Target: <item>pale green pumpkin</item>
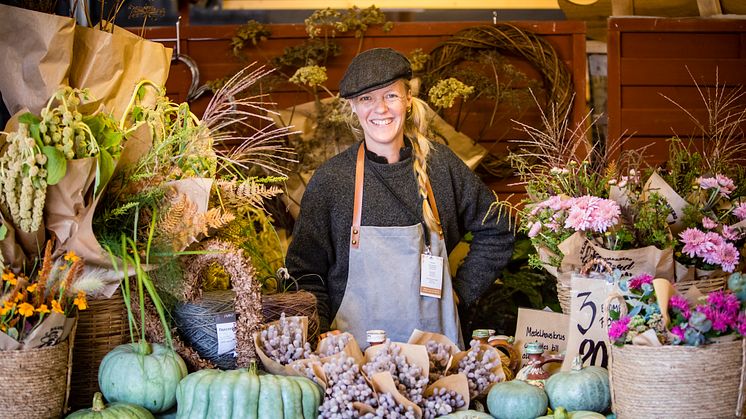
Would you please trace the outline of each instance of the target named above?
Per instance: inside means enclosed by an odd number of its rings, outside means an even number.
[[[493,385],[488,394],[487,401],[488,409],[491,415],[498,419],[533,419],[546,413],[548,404],[547,396],[544,391],[540,388],[520,380],[512,380],[514,381],[501,382]]]
[[[276,418],[309,419],[317,417],[322,395],[320,388],[310,380],[304,377],[280,376],[266,374],[258,375],[254,368],[225,371],[205,369],[190,374],[180,382],[177,392],[177,418],[200,419],[198,418],[251,419]]]
[[[154,419],[153,413],[142,407],[134,404],[116,402],[105,406],[101,392],[96,392],[93,399],[92,408],[79,410],[71,414],[66,418],[79,419]]]
[[[610,408],[611,400],[608,372],[605,368],[594,366],[582,367],[582,363],[578,358],[573,361],[572,370],[559,372],[553,375],[546,381],[545,388],[552,409],[563,407],[570,411],[583,411],[604,412]]]
[[[558,407],[551,415],[542,416],[536,419],[606,419],[607,417],[599,413],[590,411],[575,411],[569,412],[562,407]]]
[[[187,369],[185,363],[177,353],[163,345],[141,342],[134,344],[124,344],[115,348],[106,355],[100,364],[98,378],[99,386],[105,398],[111,402],[125,402],[139,405],[154,413],[165,412],[176,404],[176,389],[181,379],[187,375]]]
[[[493,419],[492,415],[474,410],[467,410],[463,411],[459,411],[443,416],[438,417],[441,419]]]

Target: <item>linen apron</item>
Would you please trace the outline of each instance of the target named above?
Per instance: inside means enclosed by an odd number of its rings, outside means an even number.
[[[362,189],[364,174],[364,148],[361,144],[357,157],[355,181],[355,192],[347,283],[344,296],[331,328],[351,333],[361,345],[366,341],[366,331],[373,329],[385,330],[389,339],[398,342],[407,342],[414,329],[443,334],[463,348],[463,344],[450,273],[448,267],[448,256],[444,240],[438,232],[430,232],[430,254],[443,257],[443,277],[441,299],[420,295],[420,285],[421,255],[425,252],[424,231],[422,224],[389,227],[361,226]],[[439,219],[429,183],[428,199],[439,224]]]

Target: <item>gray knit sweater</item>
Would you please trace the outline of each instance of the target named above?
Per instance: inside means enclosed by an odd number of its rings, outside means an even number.
[[[322,331],[326,331],[341,304],[347,283],[349,247],[352,219],[357,144],[325,162],[313,175],[302,198],[300,214],[295,226],[286,261],[287,266],[292,276],[299,280],[300,287],[316,295]],[[498,221],[494,211],[484,218],[495,197],[486,186],[447,146],[434,143],[428,158],[428,171],[443,229],[448,253],[453,249],[466,232],[473,232],[473,239],[470,251],[454,278],[454,286],[463,306],[469,306],[488,288],[511,257],[514,237],[507,227],[507,219]],[[384,226],[403,226],[421,223],[422,211],[411,157],[393,164],[383,164],[366,157],[361,225]],[[373,166],[394,192],[409,204],[411,212],[404,208],[371,170]],[[412,213],[418,214],[419,220]]]

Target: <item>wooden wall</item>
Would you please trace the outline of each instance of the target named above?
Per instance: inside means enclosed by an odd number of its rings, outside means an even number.
[[[665,18],[610,18],[608,30],[608,139],[623,138],[623,149],[631,149],[653,144],[648,150],[653,163],[665,162],[667,155],[666,139],[675,134],[681,137],[698,136],[695,125],[683,111],[664,97],[668,97],[689,111],[700,120],[707,121],[704,103],[694,81],[700,86],[704,94],[715,86],[717,73],[720,85],[725,85],[728,90],[746,84],[746,20],[735,20],[696,18],[679,19]]]
[[[187,26],[181,28],[181,52],[190,56],[197,62],[202,82],[233,74],[244,65],[232,56],[230,41],[236,30],[236,26]],[[572,113],[574,121],[580,121],[585,113],[586,60],[585,51],[585,25],[581,22],[516,22],[517,26],[540,35],[553,46],[572,74],[576,98]],[[377,47],[391,47],[407,54],[418,47],[428,53],[439,43],[464,28],[485,24],[474,22],[440,22],[434,23],[408,22],[395,24],[392,31],[384,32],[377,28],[369,29],[361,45],[362,50]],[[281,55],[286,47],[301,44],[307,37],[304,26],[299,24],[266,25],[273,35],[257,47],[250,47],[245,50],[249,62],[254,61],[265,63],[272,58]],[[523,134],[510,119],[517,118],[526,123],[539,125],[539,113],[534,110],[519,116],[498,112],[498,120],[485,135],[480,144],[497,153],[504,153],[510,139],[521,138]],[[335,90],[346,66],[357,52],[359,40],[350,35],[342,35],[335,38],[342,48],[342,54],[327,63],[328,80],[326,85]],[[181,101],[185,100],[191,77],[187,67],[180,63],[174,63],[166,86],[170,96]],[[286,84],[271,91],[271,99],[280,109],[312,100],[312,96],[292,85]],[[492,111],[490,105],[475,110],[468,123],[462,126],[462,132],[476,139],[478,128]],[[486,179],[491,186],[503,196],[515,192],[522,193],[522,187],[508,185],[516,180],[506,180]],[[145,38],[155,39],[174,38],[174,28],[149,28],[144,34]],[[514,59],[513,63],[531,78],[540,78],[540,73],[525,61]],[[202,98],[193,103],[193,107],[198,114],[205,108],[208,98]],[[174,46],[174,42],[164,41],[167,46]]]

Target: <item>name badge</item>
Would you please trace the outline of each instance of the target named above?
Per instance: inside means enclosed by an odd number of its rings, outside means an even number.
[[[429,254],[421,254],[421,272],[420,295],[437,298],[441,298],[442,294],[443,270],[443,258],[441,257]]]

